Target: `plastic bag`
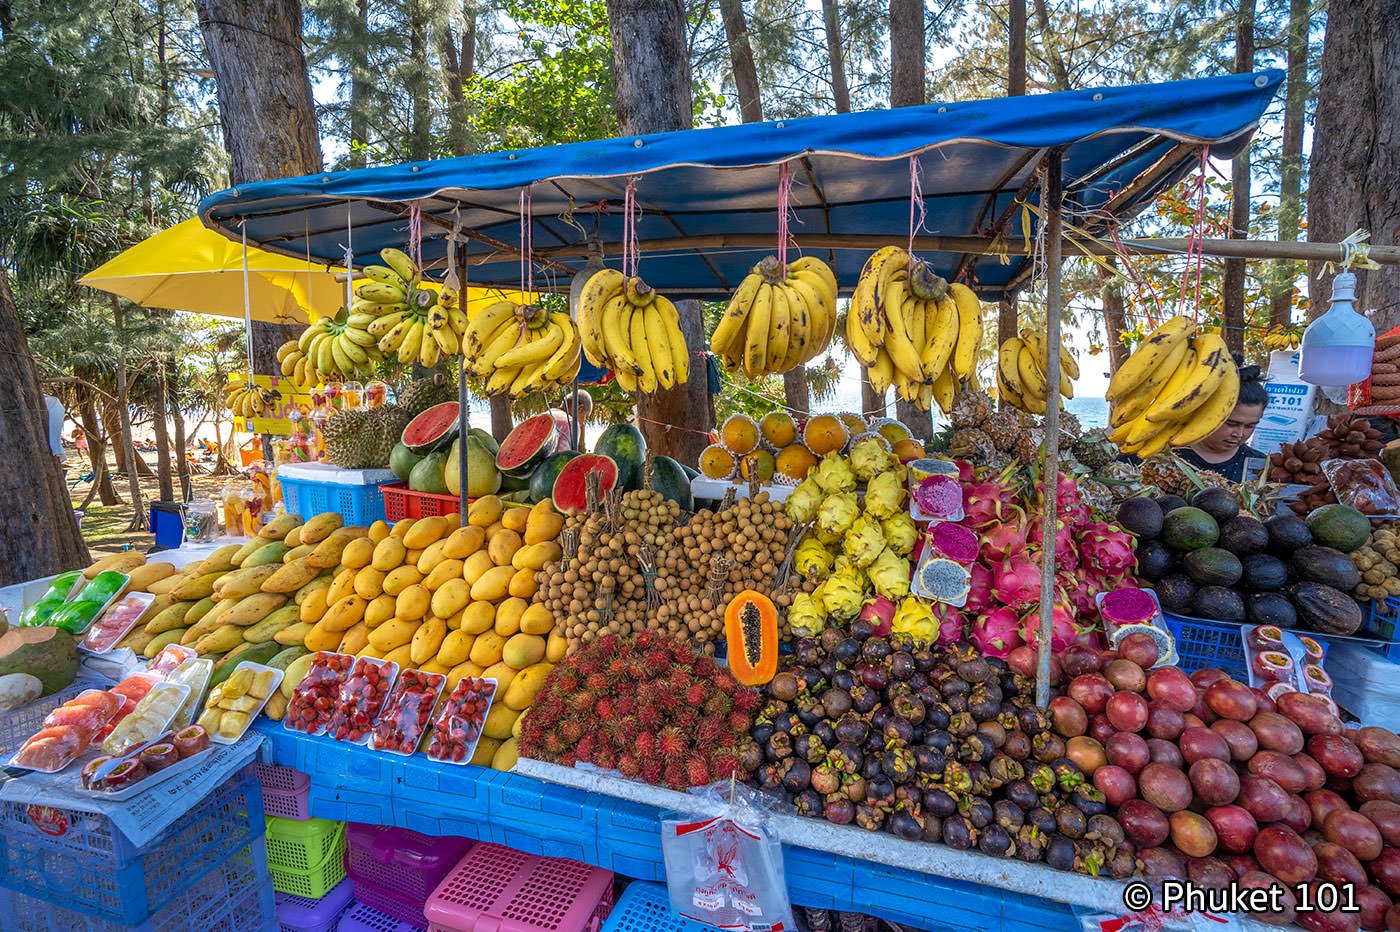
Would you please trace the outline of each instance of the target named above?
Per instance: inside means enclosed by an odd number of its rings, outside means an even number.
[[[1114,914],[1095,911],[1087,908],[1074,907],[1073,911],[1079,920],[1081,932],[1208,932],[1241,932],[1246,929],[1259,929],[1258,925],[1251,922],[1247,927],[1236,913],[1218,914],[1203,912],[1187,912],[1179,906],[1166,913],[1155,901],[1139,912],[1132,912],[1125,904]]]
[[[662,823],[662,842],[671,907],[681,916],[708,925],[750,932],[795,928],[785,881],[781,844],[766,831],[767,816],[777,801],[751,788],[725,781],[691,791],[710,805],[702,807],[711,815],[667,814]]]
[[[1321,467],[1338,501],[1369,516],[1390,515],[1400,514],[1400,492],[1386,467],[1377,459],[1330,459],[1322,462]]]

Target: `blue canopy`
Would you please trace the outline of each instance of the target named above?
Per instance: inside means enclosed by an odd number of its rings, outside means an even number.
[[[1273,70],[1253,74],[825,116],[602,140],[245,184],[214,194],[199,206],[204,224],[238,240],[245,225],[248,242],[277,253],[338,263],[352,241],[357,264],[378,262],[378,249],[408,243],[410,203],[421,208],[424,262],[442,275],[450,232],[456,224],[467,241],[470,283],[514,287],[520,285],[520,192],[529,190],[536,287],[564,289],[586,259],[589,238],[601,241],[608,265],[617,266],[623,235],[623,197],[628,178],[635,176],[641,275],[654,287],[673,296],[717,297],[730,292],[757,261],[776,250],[779,164],[788,164],[792,177],[790,230],[799,251],[813,252],[832,263],[844,288],[853,286],[865,259],[875,246],[906,240],[910,215],[911,158],[917,161],[927,212],[920,252],[940,275],[968,280],[987,300],[998,297],[1025,280],[1030,260],[1018,255],[1005,262],[982,255],[985,239],[1006,230],[1014,243],[1022,240],[1017,198],[1037,199],[1035,170],[1048,149],[1061,148],[1066,203],[1076,224],[1097,231],[1133,215],[1198,163],[1200,146],[1226,158],[1243,149],[1284,76]]]

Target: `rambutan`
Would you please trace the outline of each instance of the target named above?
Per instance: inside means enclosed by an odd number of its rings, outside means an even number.
[[[656,785],[662,784],[665,774],[665,767],[659,759],[652,758],[641,760],[640,779],[646,783]]]
[[[695,741],[702,748],[710,748],[728,736],[726,732],[726,724],[723,719],[710,716],[701,720],[695,732]]]
[[[733,708],[740,711],[751,712],[757,710],[761,703],[761,694],[756,690],[747,688],[735,691],[732,697]]]
[[[728,733],[736,737],[748,734],[752,728],[753,722],[753,716],[749,712],[731,711],[726,718]]]
[[[598,697],[591,693],[579,691],[570,695],[567,701],[567,705],[576,712],[585,713],[593,711]]]
[[[560,766],[568,767],[572,767],[579,761],[573,753],[566,753],[561,755],[557,762]]]
[[[662,648],[653,648],[644,655],[644,662],[649,669],[655,673],[662,671],[670,667],[672,662],[670,652]]]
[[[596,651],[582,649],[567,659],[580,677],[586,677],[603,670],[607,659]]]
[[[582,676],[574,669],[562,665],[556,668],[556,675],[551,683],[547,683],[542,691],[569,693],[576,691],[582,683]]]
[[[603,746],[599,746],[594,752],[591,762],[598,767],[605,770],[611,770],[616,769],[617,754],[611,747]]]
[[[594,712],[597,718],[604,722],[610,722],[616,719],[616,701],[612,696],[604,695],[597,698],[594,707]]]
[[[627,659],[624,665],[625,677],[630,680],[635,681],[643,680],[648,677],[648,672],[642,663],[638,660],[632,659]]]
[[[673,726],[669,726],[660,730],[656,736],[656,744],[658,753],[665,759],[669,761],[679,761],[683,759],[690,747],[690,742],[679,728]]]
[[[712,682],[715,688],[726,693],[731,693],[737,689],[737,682],[730,673],[720,670],[714,673],[712,677]]]
[[[592,762],[593,754],[597,747],[598,743],[596,737],[592,734],[586,734],[576,745],[574,749],[574,753],[577,759],[586,762]]]
[[[609,660],[606,665],[606,672],[610,679],[614,681],[624,679],[627,675],[628,662],[623,658],[614,657]]]
[[[584,688],[588,691],[597,694],[602,694],[608,692],[611,687],[611,683],[607,675],[601,672],[591,674],[584,679]]]
[[[703,705],[704,710],[707,715],[725,715],[732,709],[732,703],[728,695],[723,692],[715,691],[708,694]]]
[[[595,641],[591,647],[592,650],[603,656],[614,656],[618,654],[623,646],[623,642],[615,634],[609,633]]]
[[[618,696],[617,701],[616,715],[620,718],[629,718],[635,716],[638,705],[636,698],[631,695],[623,694]]]
[[[738,756],[729,749],[723,749],[711,757],[710,770],[714,777],[718,779],[727,779],[733,776],[741,780],[745,779],[747,775],[742,768]]]
[[[689,788],[690,784],[686,781],[686,770],[680,763],[669,764],[665,769],[664,780],[666,786],[675,790],[683,790]]]
[[[644,732],[654,732],[662,727],[664,720],[661,710],[654,704],[640,704],[638,710],[638,723]]]
[[[641,772],[641,767],[637,758],[631,754],[623,753],[618,756],[616,768],[621,775],[626,778],[633,779],[637,778]]]
[[[544,749],[547,755],[551,758],[557,757],[560,754],[567,748],[568,744],[565,740],[559,733],[551,731],[545,735],[544,742]]]
[[[657,744],[656,735],[646,729],[637,733],[633,738],[632,747],[633,751],[638,758],[645,759],[653,757],[657,752]]]
[[[688,706],[698,708],[704,707],[710,697],[710,692],[701,682],[694,681],[681,693],[681,702]]]
[[[706,656],[699,656],[694,663],[694,671],[696,675],[703,677],[712,677],[719,668],[713,658]]]
[[[572,744],[576,743],[582,738],[586,731],[582,722],[575,718],[567,718],[560,722],[557,728],[559,735],[566,741]]]
[[[681,642],[677,642],[670,648],[670,653],[674,663],[690,665],[696,660],[696,654],[693,649]]]
[[[621,748],[631,747],[640,730],[637,719],[633,717],[621,717],[606,728],[606,734],[614,746]]]
[[[685,773],[688,786],[702,786],[711,782],[710,769],[705,759],[697,754],[689,756],[685,763]]]

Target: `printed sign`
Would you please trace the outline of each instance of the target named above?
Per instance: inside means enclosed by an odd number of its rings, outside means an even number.
[[[1317,387],[1301,380],[1298,365],[1300,354],[1297,350],[1271,352],[1269,361],[1268,380],[1263,384],[1269,399],[1259,423],[1250,441],[1251,445],[1265,454],[1276,452],[1282,444],[1295,442],[1306,438],[1313,419]]]
[[[311,412],[312,400],[309,392],[304,392],[287,378],[279,376],[253,375],[254,386],[274,389],[281,394],[273,416],[252,418],[234,417],[234,429],[245,432],[278,436],[291,436],[294,431],[290,415],[297,411],[304,416]],[[229,382],[240,383],[246,382],[246,374],[232,374]]]

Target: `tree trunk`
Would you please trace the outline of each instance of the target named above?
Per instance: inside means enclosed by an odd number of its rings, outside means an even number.
[[[0,587],[87,565],[90,558],[76,521],[59,460],[50,453],[47,409],[21,321],[11,293],[4,268],[0,266],[0,354],[9,361],[0,368],[0,394],[8,402],[0,406],[0,428],[6,441],[0,448],[0,499],[6,502],[6,520],[0,523]]]
[[[367,59],[369,24],[369,0],[357,0],[357,35],[352,38],[349,44],[353,50],[353,58],[348,64],[351,71],[351,82],[349,108],[350,150],[348,154],[348,162],[351,168],[365,168],[368,127],[367,98],[369,87],[369,65]]]
[[[678,0],[608,0],[607,5],[612,43],[612,61],[616,92],[615,105],[621,136],[688,129],[692,126],[691,76],[687,51],[685,6]],[[708,441],[708,432],[713,423],[713,408],[703,356],[693,355],[690,376],[686,384],[638,398],[638,416],[650,450],[688,464],[695,463]],[[681,331],[691,351],[706,345],[699,301],[677,301]]]
[[[427,160],[432,156],[431,148],[432,140],[431,125],[432,117],[428,78],[430,67],[427,54],[428,38],[427,11],[423,0],[407,0],[409,39],[409,50],[412,66],[408,90],[410,99],[409,159],[415,161]]]
[[[1053,31],[1049,18],[1046,0],[1035,0],[1034,6],[1041,37],[1041,44],[1052,73],[1056,91],[1066,91],[1072,89],[1067,65],[1058,47],[1052,44]]]
[[[490,432],[498,442],[504,441],[514,427],[510,398],[504,394],[489,395],[490,415]]]
[[[1244,259],[1225,259],[1222,289],[1223,319],[1222,335],[1231,351],[1242,354],[1244,350],[1244,330],[1245,320],[1244,297],[1246,268]],[[1232,162],[1232,176],[1229,239],[1242,239],[1248,236],[1251,186],[1249,149],[1247,145]],[[1244,74],[1253,70],[1254,60],[1255,0],[1240,0],[1236,22],[1235,73]]]
[[[808,381],[806,367],[799,365],[783,374],[785,406],[795,414],[804,415],[810,412],[810,386]]]
[[[1026,94],[1027,78],[1027,15],[1026,0],[1010,0],[1008,14],[1008,67],[1007,96],[1022,96]],[[1018,334],[1018,324],[1014,300],[999,302],[998,308],[997,347]]]
[[[742,122],[749,123],[762,121],[763,115],[759,84],[741,0],[720,0],[720,10],[729,48],[730,60]]]
[[[1014,299],[998,303],[997,347],[999,348],[1006,340],[1016,336],[1019,331],[1016,303]]]
[[[106,463],[107,439],[93,401],[88,393],[78,407],[79,418],[88,443],[90,464],[94,473],[94,485],[99,503],[109,506],[121,503],[111,480],[111,473]]]
[[[1287,69],[1281,161],[1280,195],[1277,238],[1281,241],[1294,241],[1298,240],[1301,215],[1302,150],[1308,93],[1307,80],[1307,62],[1309,50],[1309,0],[1290,0],[1287,39]],[[1270,326],[1286,327],[1291,321],[1294,289],[1300,263],[1288,260],[1274,262],[1271,278],[1271,306],[1269,318]]]
[[[926,47],[924,29],[924,6],[921,0],[889,0],[889,25],[891,56],[891,82],[890,99],[891,107],[916,106],[925,103],[925,69]],[[920,410],[914,403],[903,400],[896,392],[895,406],[897,418],[906,424],[917,439],[926,442],[932,437],[932,425],[929,413]]]
[[[168,398],[170,415],[174,426],[174,449],[181,492],[180,501],[186,501],[190,499],[192,488],[187,450],[186,426],[184,416],[179,406],[177,394],[171,391]]]
[[[1360,228],[1370,232],[1370,242],[1391,245],[1400,244],[1400,111],[1400,56],[1393,54],[1400,46],[1400,13],[1394,0],[1356,0],[1329,5],[1313,140],[1308,201],[1308,239],[1335,243]],[[1359,272],[1358,308],[1375,311],[1372,319],[1379,334],[1400,322],[1400,266],[1388,265],[1379,270]],[[1326,311],[1332,273],[1324,274],[1321,263],[1310,263],[1310,317]]]
[[[868,378],[867,370],[861,366],[861,394],[862,412],[865,416],[886,417],[886,397],[884,393],[877,393]]]
[[[1121,335],[1126,328],[1125,309],[1121,279],[1109,275],[1107,271],[1099,268],[1100,287],[1099,294],[1101,300],[1110,375],[1115,372],[1129,356],[1128,348],[1124,343]],[[1108,259],[1108,264],[1116,266],[1116,260]]]
[[[843,43],[840,30],[838,0],[821,0],[825,36],[827,45],[835,111],[839,113],[849,112],[851,107],[849,92],[844,67]]]
[[[120,443],[125,452],[127,466],[128,490],[133,511],[128,530],[139,531],[147,527],[143,496],[138,475],[141,459],[135,449],[130,413],[126,360],[125,339],[119,344],[116,371],[116,403],[120,424]],[[123,324],[123,314],[120,299],[113,295],[111,301],[113,309],[115,329],[120,336]]]
[[[166,418],[166,413],[168,406],[168,387],[166,379],[164,359],[158,364],[151,408],[153,412],[153,426],[157,449],[157,470],[159,497],[161,501],[174,501],[173,465],[171,460],[168,425]]]
[[[463,29],[460,45],[450,25],[443,30],[440,41],[440,50],[447,87],[448,99],[447,111],[450,143],[454,155],[461,156],[469,153],[468,109],[464,95],[464,86],[474,73],[475,57],[476,12],[469,4],[464,4],[463,15]]]

